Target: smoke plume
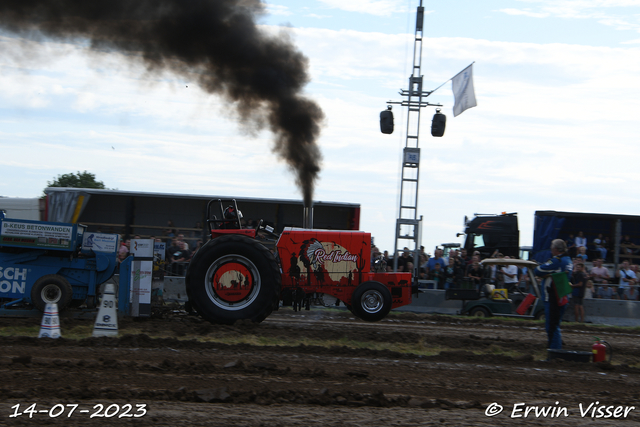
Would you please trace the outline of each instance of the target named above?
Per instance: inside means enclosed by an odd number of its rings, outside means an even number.
[[[207,92],[220,95],[233,104],[242,122],[260,126],[268,126],[274,135],[274,150],[293,170],[307,206],[312,202],[314,182],[319,175],[321,155],[316,143],[324,115],[318,105],[302,95],[302,89],[308,83],[307,60],[286,37],[267,36],[257,28],[256,18],[265,12],[261,0],[1,0],[0,5],[0,28],[25,38],[36,39],[44,38],[63,41],[88,40],[92,49],[119,51],[132,61],[142,61],[150,73],[168,72],[191,79],[197,74],[199,86]]]

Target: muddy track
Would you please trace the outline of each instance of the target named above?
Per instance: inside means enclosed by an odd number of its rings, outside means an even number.
[[[525,421],[532,425],[587,425],[592,419],[581,417],[579,406],[598,401],[606,405],[639,406],[624,418],[615,419],[615,425],[637,425],[640,419],[640,354],[638,334],[628,330],[596,328],[588,325],[568,325],[564,330],[565,348],[588,351],[594,334],[606,339],[615,347],[614,364],[588,364],[562,361],[542,362],[546,338],[541,323],[506,322],[413,314],[393,315],[378,323],[356,321],[347,311],[325,310],[297,313],[284,309],[275,313],[261,324],[241,323],[231,326],[214,326],[195,317],[166,312],[162,318],[120,322],[120,338],[42,339],[31,337],[0,337],[0,372],[5,381],[0,387],[0,425],[179,425],[262,426],[321,425],[325,426],[432,425],[514,425],[509,415],[514,403],[525,402],[529,405],[567,407],[568,416],[559,418],[529,416]],[[38,413],[30,420],[27,414],[10,418],[19,403],[21,411],[34,402],[44,410],[74,404],[91,412],[53,418],[47,413]],[[388,343],[436,351],[431,355],[370,349],[374,345]],[[289,340],[292,345],[221,344],[210,340],[222,340],[241,336],[254,343]],[[332,347],[299,344],[301,337],[311,342],[324,341],[367,343],[369,348],[352,348],[339,344]],[[146,404],[147,413],[140,418],[120,417],[126,405]],[[88,418],[98,403],[121,411],[113,417]],[[485,408],[495,402],[505,407],[503,414],[487,418]],[[32,323],[34,319],[1,319],[1,328]],[[62,319],[63,332],[88,321]]]

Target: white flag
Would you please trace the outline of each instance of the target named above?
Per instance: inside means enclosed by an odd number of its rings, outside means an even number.
[[[454,117],[460,114],[467,109],[477,106],[474,90],[472,72],[472,68],[473,64],[472,64],[452,78],[452,90],[454,95],[455,101],[453,112]]]

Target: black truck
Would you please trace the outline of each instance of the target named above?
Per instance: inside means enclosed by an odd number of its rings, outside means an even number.
[[[517,213],[504,213],[500,214],[475,214],[471,221],[465,216],[465,229],[464,233],[465,237],[464,247],[470,257],[475,251],[479,251],[482,259],[487,258],[492,256],[496,250],[506,256],[516,257],[520,257],[519,236]]]

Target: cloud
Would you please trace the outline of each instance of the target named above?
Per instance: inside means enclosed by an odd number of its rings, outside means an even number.
[[[278,16],[288,16],[292,15],[292,13],[287,6],[271,4],[272,3],[266,3],[265,6],[267,13],[271,15]]]
[[[406,2],[399,0],[351,0],[347,1],[341,0],[318,0],[322,3],[329,7],[347,11],[369,14],[380,16],[388,16],[394,13],[404,13],[407,11]]]
[[[544,18],[549,16],[550,14],[548,13],[532,12],[531,9],[518,9],[508,8],[506,9],[501,9],[498,11],[511,15],[520,15],[537,18]]]
[[[635,31],[640,32],[640,24],[637,13],[628,13],[620,14],[610,13],[613,8],[631,8],[640,6],[640,1],[635,0],[519,0],[518,1],[526,3],[539,5],[537,9],[527,8],[521,9],[511,8],[501,9],[498,11],[510,15],[517,15],[526,16],[534,18],[545,18],[552,17],[568,19],[592,19],[601,24],[622,31]]]
[[[315,18],[320,19],[330,18],[333,16],[329,15],[321,15],[313,13],[305,15],[305,17]]]
[[[615,8],[628,8],[640,6],[640,1],[636,0],[522,0],[517,0],[530,4],[538,4],[538,9],[526,8],[521,9],[513,8],[500,9],[499,12],[505,13],[511,15],[519,15],[537,18],[541,18],[554,17],[568,19],[593,19],[603,25],[610,26],[618,30],[634,30],[640,32],[640,23],[637,18],[637,13],[614,14],[609,11]]]

